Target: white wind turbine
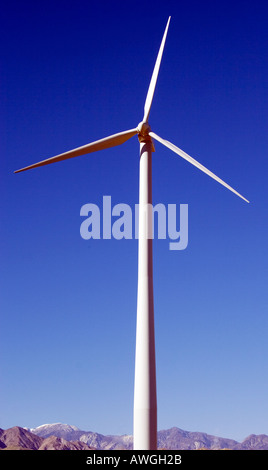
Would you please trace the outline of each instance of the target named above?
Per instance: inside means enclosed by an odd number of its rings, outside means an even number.
[[[170,20],[169,16],[160,47],[150,83],[145,103],[143,119],[136,128],[121,132],[36,163],[16,171],[15,173],[68,159],[122,144],[132,137],[137,134],[140,144],[140,170],[139,193],[139,240],[138,263],[138,285],[136,339],[135,374],[134,399],[134,449],[139,450],[157,449],[157,408],[156,385],[155,352],[154,325],[153,278],[153,265],[151,229],[152,225],[152,212],[150,208],[152,201],[152,154],[154,150],[153,139],[158,141],[214,179],[247,202],[249,201],[218,177],[178,147],[154,133],[149,126],[148,121],[156,84],[165,43]]]

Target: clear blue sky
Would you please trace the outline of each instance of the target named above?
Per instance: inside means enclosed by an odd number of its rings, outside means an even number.
[[[0,427],[7,428],[15,425],[32,427],[51,422],[72,423],[82,429],[111,434],[132,433],[137,280],[137,240],[83,240],[80,235],[80,207],[87,202],[101,204],[103,195],[110,195],[113,203],[138,203],[139,144],[136,137],[122,146],[15,175],[14,170],[114,133],[135,127],[142,118],[144,102],[154,64],[167,19],[171,14],[171,21],[150,118],[152,130],[186,151],[250,200],[249,205],[158,143],[153,158],[153,203],[189,204],[189,245],[185,251],[169,251],[169,240],[155,240],[154,247],[155,315],[158,405],[158,430],[175,426],[192,431],[200,431],[241,440],[251,433],[268,433],[267,251],[268,93],[268,7],[266,1],[187,1],[104,2],[59,0],[42,2],[5,2],[1,9],[1,268],[1,404]]]

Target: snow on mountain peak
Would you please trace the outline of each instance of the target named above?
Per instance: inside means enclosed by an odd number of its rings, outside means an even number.
[[[35,428],[31,428],[30,431],[31,432],[42,437],[47,437],[54,434],[55,435],[59,436],[60,433],[63,437],[68,434],[69,435],[81,432],[79,428],[75,426],[67,424],[59,423],[53,423],[51,424],[44,424],[39,426]]]

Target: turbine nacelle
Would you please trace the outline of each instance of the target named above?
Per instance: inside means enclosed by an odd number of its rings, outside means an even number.
[[[139,142],[149,142],[153,143],[152,139],[149,134],[151,132],[151,128],[147,122],[143,121],[141,121],[138,125],[137,127],[137,131]],[[153,151],[155,151],[155,150],[153,146]]]
[[[139,142],[142,143],[150,142],[152,145],[152,152],[155,152],[155,148],[154,145],[153,140],[149,134],[150,134],[151,130],[151,128],[147,122],[141,121],[143,122],[140,122],[137,128]]]
[[[137,127],[138,135],[140,135],[144,137],[147,136],[149,136],[149,132],[151,131],[151,128],[147,122],[141,121],[138,125]]]

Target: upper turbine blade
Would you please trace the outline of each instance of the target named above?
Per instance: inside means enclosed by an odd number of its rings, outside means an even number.
[[[173,144],[168,141],[163,139],[157,135],[153,132],[149,132],[149,135],[167,147],[180,156],[186,160],[191,163],[205,173],[224,186],[244,200],[249,203],[250,202],[239,193],[226,183],[201,164],[194,159],[182,150]]]
[[[122,144],[132,137],[138,132],[137,129],[133,129],[118,133],[88,144],[66,152],[39,162],[23,168],[16,171],[14,173],[21,172],[30,169],[57,162],[71,158],[94,152]]]
[[[169,17],[168,20],[162,40],[156,61],[151,80],[147,94],[147,95],[144,108],[144,115],[143,122],[148,122],[149,115],[153,98],[160,66],[161,61],[166,38],[171,17]]]

